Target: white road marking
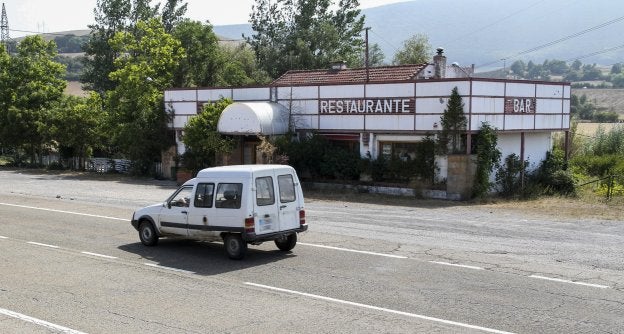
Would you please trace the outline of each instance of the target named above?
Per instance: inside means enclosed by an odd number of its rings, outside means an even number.
[[[546,280],[563,283],[573,284],[597,288],[606,289],[611,287],[603,285],[588,283],[580,282],[562,279],[556,278],[547,277],[536,275],[532,275],[528,277]]]
[[[321,248],[350,252],[359,253],[371,255],[381,256],[393,258],[403,259],[407,259],[409,257],[389,254],[379,253],[367,251],[363,251],[344,248],[314,244],[304,243],[299,242],[298,244],[308,246]]]
[[[450,263],[446,262],[434,261],[427,261],[430,263],[443,265],[457,267],[471,269],[480,270],[484,270],[484,268],[476,266],[465,265]]]
[[[6,309],[0,308],[0,314],[35,324],[56,332],[71,334],[86,334],[86,333],[65,327],[58,325],[42,320],[35,318],[19,313],[11,311]]]
[[[0,239],[8,239],[8,237],[4,236],[0,236]]]
[[[90,217],[107,219],[123,221],[129,221],[129,219],[125,219],[119,218],[100,215],[96,215],[76,212],[61,210],[52,209],[35,207],[29,206],[20,205],[5,203],[0,203],[0,205],[30,209],[45,211],[53,212],[70,214],[83,216]]]
[[[111,256],[95,253],[83,251],[82,254],[90,255],[103,258],[112,259],[117,259],[117,257],[113,256]]]
[[[245,282],[244,284],[260,288],[276,291],[292,294],[308,297],[316,299],[358,307],[379,311],[389,313],[431,321],[460,327],[479,330],[491,333],[506,334],[512,334],[512,333],[495,329],[462,323],[438,318],[406,312],[390,309],[364,304],[312,294],[264,285],[250,282]]]
[[[35,242],[26,242],[29,244],[40,246],[46,247],[53,248],[57,249],[60,248],[59,246],[47,244]]]
[[[195,274],[195,272],[190,271],[186,270],[169,267],[159,265],[150,263],[144,263],[144,265],[156,268],[158,268],[172,271],[177,272],[189,274]]]

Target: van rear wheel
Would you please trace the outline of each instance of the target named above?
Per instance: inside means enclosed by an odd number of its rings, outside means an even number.
[[[282,251],[288,251],[292,250],[295,246],[297,241],[297,233],[293,233],[289,235],[288,236],[277,239],[274,241],[277,247]]]
[[[247,243],[243,241],[240,234],[227,234],[224,238],[224,242],[225,250],[229,258],[237,260],[241,259],[245,256],[247,249]]]

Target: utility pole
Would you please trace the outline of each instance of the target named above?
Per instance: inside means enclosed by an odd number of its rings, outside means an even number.
[[[369,66],[370,68],[369,59],[369,42],[368,33],[371,28],[370,27],[366,27],[365,30],[365,57],[366,77],[366,82],[369,82]]]
[[[3,2],[2,7],[2,12],[0,22],[0,43],[4,46],[6,51],[8,52],[9,42],[10,41],[9,32],[8,20],[5,8],[5,4]]]

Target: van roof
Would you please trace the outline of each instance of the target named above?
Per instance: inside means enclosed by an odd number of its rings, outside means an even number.
[[[206,168],[198,172],[197,176],[198,178],[211,176],[215,176],[215,174],[229,174],[233,173],[238,174],[247,174],[262,171],[279,169],[284,170],[284,169],[293,170],[291,166],[286,165],[270,164],[264,164],[260,165],[237,165],[225,166]]]

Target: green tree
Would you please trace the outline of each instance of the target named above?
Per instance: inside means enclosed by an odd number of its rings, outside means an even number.
[[[145,21],[154,18],[162,19],[168,33],[181,20],[186,10],[186,5],[180,5],[181,1],[177,0],[167,0],[162,14],[159,14],[159,4],[150,8],[151,0],[97,0],[96,6],[94,10],[95,24],[89,25],[91,33],[83,48],[86,56],[84,60],[84,70],[81,80],[87,89],[96,91],[102,95],[116,87],[115,83],[110,77],[110,73],[115,70],[115,61],[119,55],[108,42],[118,33],[123,32],[128,32],[135,35],[140,31],[137,27],[138,22]]]
[[[393,61],[393,63],[397,65],[410,64],[418,64],[427,63],[430,57],[432,50],[431,46],[426,35],[422,34],[417,34],[404,41],[402,49],[398,50],[395,54]]]
[[[156,19],[152,19],[148,22],[138,22],[136,35],[126,32],[117,33],[110,43],[114,50],[121,56],[115,60],[115,70],[109,75],[117,87],[108,93],[107,101],[110,114],[109,125],[113,142],[127,158],[134,160],[135,172],[146,173],[153,162],[160,160],[160,152],[172,144],[172,137],[167,128],[170,116],[165,110],[163,103],[163,91],[173,83],[173,73],[185,55],[179,41],[165,32],[162,24]]]
[[[187,11],[188,3],[181,3],[184,1],[178,0],[166,0],[161,15],[163,24],[166,32],[168,33],[172,33],[174,28],[180,23],[181,23],[183,18]]]
[[[116,33],[126,31],[128,23],[127,22],[131,12],[132,6],[130,0],[97,0],[96,7],[94,10],[95,24],[89,25],[91,31],[89,39],[83,48],[85,52],[84,65],[84,71],[81,80],[86,89],[95,91],[104,96],[105,92],[111,90],[115,87],[115,84],[108,75],[115,69],[114,62],[117,57],[117,53],[109,46],[109,41]]]
[[[622,63],[617,63],[613,65],[610,71],[611,74],[618,74],[622,73],[622,68],[623,70]]]
[[[224,67],[220,70],[219,79],[216,85],[229,86],[240,86],[252,84],[265,84],[271,81],[267,73],[258,66],[254,52],[247,43],[242,43],[238,45],[221,45],[220,50],[225,61]]]
[[[233,147],[233,140],[220,134],[217,130],[218,121],[222,112],[228,105],[232,104],[232,100],[224,98],[213,103],[205,104],[202,112],[198,115],[191,118],[184,128],[184,134],[182,140],[186,147],[186,151],[183,157],[183,161],[186,168],[196,171],[202,168],[213,166],[216,161],[216,155],[220,153],[229,153]]]
[[[561,60],[545,60],[543,66],[545,69],[549,71],[549,73],[556,75],[563,75],[569,71],[569,68],[566,62]]]
[[[64,74],[64,66],[54,61],[56,54],[56,45],[53,41],[47,42],[39,36],[29,36],[17,45],[17,55],[8,60],[8,73],[9,77],[4,86],[2,115],[0,115],[0,136],[4,144],[17,148],[25,148],[30,154],[31,162],[35,163],[48,135],[48,114],[50,106],[62,97],[66,82],[61,78]],[[5,56],[1,61],[7,63]]]
[[[459,94],[457,87],[454,87],[452,91],[445,110],[441,118],[441,125],[442,129],[439,135],[438,142],[441,153],[459,154],[465,151],[462,144],[462,136],[465,132],[467,124],[467,120],[464,113],[464,106],[462,98]]]
[[[571,113],[572,117],[583,120],[590,120],[592,119],[597,108],[592,102],[588,100],[585,94],[579,97],[572,93],[571,102]]]
[[[11,103],[13,96],[13,92],[10,84],[11,76],[10,69],[11,59],[9,55],[4,46],[5,45],[0,44],[0,115],[5,114],[9,107]],[[2,127],[0,124],[0,131]],[[1,144],[1,138],[0,141]]]
[[[259,66],[273,78],[277,78],[289,69],[315,69],[327,67],[330,62],[338,60],[344,60],[351,66],[358,65],[363,45],[361,33],[364,23],[364,16],[360,16],[359,4],[358,0],[339,0],[337,6],[333,0],[256,0],[249,19],[255,34],[245,38],[255,51]]]
[[[381,47],[376,43],[375,43],[370,46],[369,47],[369,55],[368,59],[370,67],[374,67],[383,66],[385,61],[385,55],[381,49]],[[361,62],[362,66],[366,66],[366,56],[363,52]]]
[[[512,73],[521,78],[525,77],[526,65],[522,60],[517,60],[512,64],[510,68],[512,72]]]
[[[178,87],[213,86],[217,85],[219,76],[219,72],[222,68],[225,60],[219,51],[218,38],[214,33],[211,25],[187,19],[183,21],[174,28],[172,35],[181,42],[182,47],[186,50],[186,55],[175,72],[174,85]]]
[[[103,102],[100,96],[94,92],[89,97],[85,98],[72,96],[66,96],[62,99],[54,104],[51,110],[49,130],[50,134],[52,140],[57,143],[62,152],[66,152],[67,157],[78,157],[80,160],[78,168],[83,167],[85,159],[89,156],[93,149],[101,147],[104,142],[103,124],[104,120]]]

